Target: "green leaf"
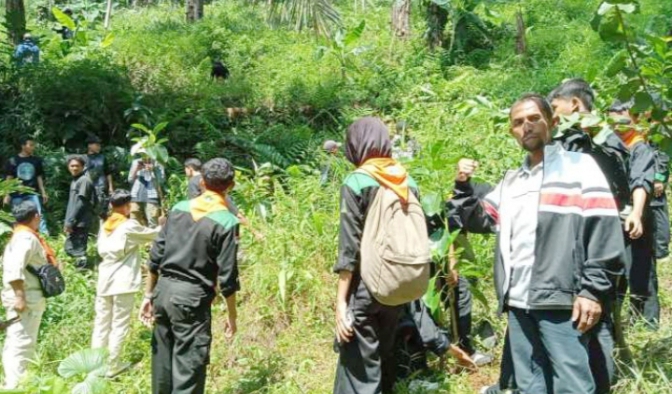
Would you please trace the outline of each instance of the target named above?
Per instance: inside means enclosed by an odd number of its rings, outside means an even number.
[[[583,115],[581,119],[581,128],[584,129],[589,129],[597,127],[601,124],[603,120],[600,116],[590,113],[589,114]]]
[[[422,206],[426,216],[431,216],[439,214],[443,211],[443,202],[440,196],[436,193],[430,193],[422,196]]]
[[[102,48],[106,48],[110,46],[111,46],[114,41],[114,33],[109,33],[103,40],[100,45],[101,45]]]
[[[169,158],[169,154],[168,153],[167,148],[161,145],[156,145],[155,148],[156,155],[156,159],[159,163],[160,164],[164,165],[168,162]]]
[[[60,363],[58,367],[58,372],[60,376],[67,379],[75,376],[87,374],[97,371],[106,366],[107,352],[105,349],[85,349],[72,354]]]
[[[8,233],[12,232],[12,227],[8,224],[2,221],[0,221],[0,236]]]
[[[359,25],[355,28],[347,32],[345,36],[344,41],[345,46],[349,46],[359,39],[362,35],[365,29],[366,25],[366,24],[365,20],[362,20]]]
[[[131,127],[132,127],[139,130],[149,133],[150,131],[146,126],[138,123],[134,123],[136,124],[132,124]]]
[[[634,4],[630,3],[628,4],[617,4],[616,7],[621,11],[628,14],[632,14],[632,13],[636,12],[637,8],[638,7]]]
[[[52,12],[56,20],[62,25],[66,27],[72,31],[76,30],[76,25],[72,18],[66,14],[57,7],[53,7]]]
[[[602,40],[609,42],[620,42],[624,41],[626,37],[623,31],[623,28],[617,15],[616,9],[612,7],[606,14],[602,15],[596,14],[591,23],[592,28],[599,34]]]
[[[614,4],[612,4],[608,2],[603,2],[599,7],[597,11],[597,15],[603,16],[605,15],[614,8]]]
[[[560,124],[558,126],[558,132],[561,133],[561,134],[570,129],[579,123],[580,123],[580,114],[578,113],[574,113],[569,116],[561,116],[560,120]]]
[[[651,96],[648,92],[640,91],[634,97],[635,102],[633,108],[632,107],[633,112],[637,113],[641,113],[645,112],[650,109],[654,105],[653,100]]]
[[[436,286],[436,282],[438,278],[438,274],[431,278],[429,282],[428,289],[423,297],[423,301],[426,305],[432,315],[436,317],[440,313],[442,305],[440,291],[437,291]]]
[[[72,394],[103,394],[108,392],[108,384],[106,380],[100,377],[100,374],[93,372],[88,374],[86,378],[83,382],[79,383],[72,388]]]
[[[439,7],[449,11],[451,10],[450,4],[450,0],[430,0],[431,2]]]
[[[158,124],[154,127],[154,132],[157,134],[166,128],[169,123],[167,122],[162,122]]]
[[[627,54],[624,50],[618,52],[610,61],[605,71],[605,75],[610,78],[615,76],[624,69],[627,63]]]
[[[624,102],[630,100],[641,87],[641,82],[638,78],[634,78],[629,81],[621,86],[618,93],[617,92],[617,97],[619,100]]]
[[[286,303],[287,280],[287,270],[283,268],[278,274],[278,280],[279,292],[281,300],[283,307]]]

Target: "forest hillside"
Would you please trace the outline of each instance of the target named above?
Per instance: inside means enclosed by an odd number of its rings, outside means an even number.
[[[655,97],[672,104],[672,50],[663,38],[672,27],[672,2],[655,0],[620,1],[619,19],[598,0],[337,0],[292,1],[206,0],[202,20],[185,21],[185,5],[177,1],[113,1],[109,27],[105,27],[106,1],[25,1],[26,28],[41,48],[40,65],[19,67],[12,59],[12,32],[18,31],[7,13],[0,57],[0,159],[4,162],[17,151],[20,137],[33,134],[46,164],[46,186],[50,196],[46,216],[57,255],[66,265],[67,292],[49,301],[39,334],[38,355],[22,393],[70,393],[96,363],[95,356],[77,359],[73,373],[64,377],[58,365],[72,354],[90,347],[94,309],[96,272],[75,270],[64,253],[62,231],[70,177],[64,164],[67,153],[85,153],[85,139],[94,134],[101,138],[118,187],[127,187],[131,146],[140,138],[151,136],[167,170],[165,205],[171,205],[187,197],[182,162],[189,157],[230,159],[237,168],[234,198],[263,239],[242,228],[240,246],[241,291],[238,296],[239,334],[232,340],[224,339],[225,302],[214,306],[214,340],[207,384],[210,393],[328,393],[332,389],[337,356],[333,350],[336,277],[331,271],[337,255],[340,184],[352,167],[340,156],[326,185],[320,182],[320,169],[326,158],[320,147],[327,138],[343,142],[346,127],[359,116],[380,116],[393,131],[413,137],[421,147],[417,157],[404,163],[419,184],[427,207],[450,196],[458,158],[469,157],[480,161],[479,179],[495,183],[506,169],[518,167],[525,156],[508,132],[507,108],[524,92],[547,94],[566,78],[581,77],[590,82],[597,92],[597,108],[604,110],[614,98],[636,94],[641,108],[662,111]],[[657,333],[635,324],[627,332],[635,363],[622,366],[615,394],[672,393],[672,269],[670,263],[659,266],[662,320]],[[472,235],[476,261],[460,265],[462,274],[470,278],[475,296],[474,327],[490,321],[500,340],[492,352],[499,361],[505,319],[497,316],[492,274],[494,238]],[[134,318],[123,358],[136,364],[117,378],[89,384],[87,393],[150,393],[150,331]],[[431,359],[432,374],[421,379],[438,384],[437,393],[474,393],[497,380],[498,361],[475,372],[463,371],[451,360]],[[407,3],[410,14],[403,29],[395,31],[389,18],[396,3]],[[214,61],[220,61],[229,69],[227,80],[210,77]],[[67,40],[53,30],[72,23],[77,35]],[[667,148],[671,137],[662,132],[652,137]],[[410,381],[398,384],[398,393],[425,391],[408,389]],[[288,9],[290,2],[304,11],[297,19]],[[12,186],[2,182],[3,195]],[[93,241],[88,254],[96,255]]]

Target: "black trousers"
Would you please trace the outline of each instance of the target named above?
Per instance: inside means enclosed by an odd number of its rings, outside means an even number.
[[[66,239],[64,246],[65,251],[69,256],[80,259],[86,257],[88,244],[89,232],[88,228],[82,227],[75,227],[72,232],[67,234]]]
[[[654,225],[652,215],[647,215],[644,219],[644,234],[639,239],[629,240],[626,244],[626,253],[630,252],[630,260],[626,259],[626,280],[621,281],[618,295],[621,301],[625,298],[628,288],[630,292],[630,312],[632,317],[642,317],[651,328],[657,329],[660,316],[660,306],[658,296],[658,284],[656,260],[654,252]]]
[[[154,314],[156,319],[152,340],[152,394],[200,394],[205,392],[206,370],[209,360],[212,337],[211,332],[211,309],[212,295],[208,296],[199,286],[181,281],[164,278],[160,278],[153,295]]]
[[[669,256],[670,234],[670,224],[668,206],[666,197],[662,197],[663,205],[659,205],[651,206],[651,210],[654,223],[654,243],[655,259],[662,259]]]
[[[339,356],[333,394],[369,394],[392,393],[395,381],[396,365],[394,358],[394,350],[395,336],[399,319],[403,306],[392,307],[383,305],[374,299],[361,280],[353,278],[349,306],[354,318],[354,335],[350,342],[341,344],[338,348]]]

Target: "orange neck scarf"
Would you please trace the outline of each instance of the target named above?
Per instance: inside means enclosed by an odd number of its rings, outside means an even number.
[[[228,208],[225,195],[208,190],[207,190],[198,197],[190,201],[190,211],[194,220],[197,221],[209,214],[216,211],[228,210]]]
[[[620,137],[628,149],[632,148],[635,145],[640,142],[645,142],[645,140],[643,136],[634,130],[629,130],[631,131],[625,132],[620,134]]]
[[[117,212],[113,212],[107,219],[104,224],[103,228],[106,234],[109,235],[113,233],[119,226],[128,220],[126,216],[122,214]]]
[[[402,199],[402,201],[407,202],[409,197],[408,174],[406,170],[395,160],[391,158],[373,158],[364,162],[359,168],[367,173],[377,180],[381,185],[390,189]]]
[[[53,266],[57,266],[57,262],[54,251],[40,235],[36,231],[29,227],[25,225],[21,224],[16,224],[13,231],[13,234],[17,234],[21,232],[28,232],[34,235],[38,240],[45,252],[47,259],[48,263],[52,264]]]

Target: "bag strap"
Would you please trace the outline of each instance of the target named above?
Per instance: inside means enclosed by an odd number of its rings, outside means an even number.
[[[40,276],[37,270],[32,265],[28,264],[26,266],[26,270],[33,275],[39,278]]]

